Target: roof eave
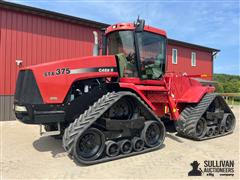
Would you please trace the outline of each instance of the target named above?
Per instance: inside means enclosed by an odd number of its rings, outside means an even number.
[[[195,49],[199,49],[214,53],[215,52],[217,53],[221,51],[218,49],[208,47],[194,44],[182,41],[180,41],[168,38],[168,42],[171,44],[174,44],[186,47],[194,48]]]
[[[84,25],[100,29],[110,26],[109,24],[99,22],[85,19],[56,12],[51,11],[25,5],[9,2],[0,0],[0,7],[4,7],[5,8],[23,12],[28,13],[30,13],[34,15],[38,15],[47,17],[73,23],[78,24]],[[173,44],[177,44],[183,46],[192,48],[199,49],[214,53],[220,52],[220,50],[208,47],[198,45],[189,43],[188,42],[180,41],[172,39],[169,38],[168,41],[169,42]]]
[[[57,12],[50,11],[39,8],[29,6],[15,3],[4,1],[0,1],[0,7],[17,11],[28,13],[30,13],[34,15],[38,15],[48,17],[55,19],[61,20],[74,23],[85,25],[98,28],[100,29],[103,28],[110,26],[108,24],[97,22],[98,21],[89,20],[77,17],[64,14]]]

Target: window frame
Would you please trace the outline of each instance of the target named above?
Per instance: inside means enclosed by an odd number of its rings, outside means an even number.
[[[197,62],[196,57],[196,52],[191,52],[191,65],[192,67],[196,67],[197,65],[197,63],[196,60]],[[195,60],[193,57],[194,54]]]
[[[178,52],[177,48],[172,48],[172,64],[178,64]],[[176,61],[174,61],[174,52],[176,52]]]

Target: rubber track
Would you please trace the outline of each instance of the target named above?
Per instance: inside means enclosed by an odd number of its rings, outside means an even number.
[[[98,119],[115,103],[120,99],[125,96],[131,96],[133,97],[152,114],[155,118],[155,120],[157,120],[164,126],[163,124],[157,116],[152,111],[138,96],[133,93],[125,91],[121,91],[123,92],[110,92],[103,96],[96,102],[91,106],[72,123],[70,124],[68,128],[65,129],[65,132],[63,138],[63,146],[64,148],[69,154],[71,157],[73,154],[73,146],[75,139],[75,137],[81,133],[81,134],[86,130]],[[124,155],[124,154],[119,155],[115,157],[106,157],[92,161],[87,161],[81,160],[81,162],[79,163],[86,164],[93,164],[107,161],[138,154],[143,153],[157,149],[163,144],[161,143],[160,145],[153,148],[149,148],[142,150],[144,151],[137,152],[133,152],[129,154]],[[163,142],[165,138],[165,128],[164,130],[164,133]]]
[[[195,134],[194,134],[197,121],[202,117],[207,110],[207,109],[217,96],[218,97],[223,98],[218,94],[214,93],[209,93],[205,95],[200,102],[196,105],[187,106],[182,112],[180,116],[180,118],[176,123],[176,129],[180,135],[191,139],[198,140],[204,140],[218,137],[223,136],[229,134],[233,132],[234,128],[231,131],[223,133],[224,134],[219,134],[212,136],[208,137],[208,136],[199,137],[195,137]],[[224,99],[221,100],[224,102],[224,105],[233,116],[235,119],[234,115],[231,110],[226,103]]]

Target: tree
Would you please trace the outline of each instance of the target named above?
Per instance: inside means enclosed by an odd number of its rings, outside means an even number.
[[[217,84],[216,88],[216,91],[220,93],[239,93],[240,91],[240,77],[239,75],[235,75],[219,74],[214,74],[213,76],[213,80],[219,83]]]

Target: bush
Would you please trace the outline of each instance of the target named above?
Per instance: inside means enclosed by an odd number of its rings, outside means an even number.
[[[235,75],[219,74],[214,74],[213,76],[213,80],[219,83],[217,84],[216,88],[216,91],[220,93],[239,93],[240,91],[240,77],[239,75]]]

